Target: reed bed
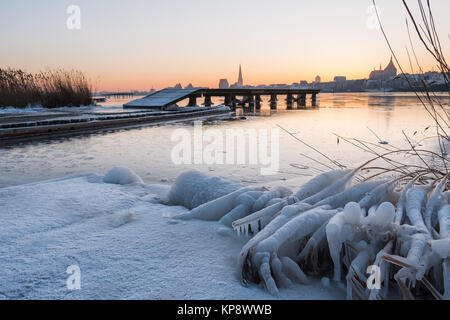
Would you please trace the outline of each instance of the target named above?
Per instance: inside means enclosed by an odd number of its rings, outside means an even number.
[[[72,107],[78,107],[84,105],[89,105],[93,103],[91,85],[82,72],[74,70],[67,70],[59,69],[43,71],[36,73],[31,73],[18,69],[7,68],[2,70],[0,67],[0,107],[9,107],[24,108],[28,106],[41,106],[47,108],[54,108],[67,106]]]

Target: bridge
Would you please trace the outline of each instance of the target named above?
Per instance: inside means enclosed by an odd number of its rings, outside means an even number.
[[[134,96],[134,93],[132,92],[110,92],[112,93],[107,93],[103,95],[107,98],[112,98],[110,97],[117,98],[126,98]]]
[[[188,106],[197,106],[197,99],[204,98],[202,105],[207,106],[212,106],[212,97],[223,97],[225,105],[230,107],[234,110],[237,105],[244,107],[260,109],[261,105],[261,96],[270,96],[270,105],[272,110],[277,108],[278,95],[286,95],[286,103],[288,108],[292,107],[293,103],[297,102],[299,107],[306,107],[306,96],[311,95],[312,106],[316,106],[316,97],[320,90],[314,89],[252,88],[251,89],[245,88],[213,89],[203,88],[201,89],[165,89],[153,93],[143,98],[132,101],[124,104],[124,108],[142,108],[159,109],[163,110],[185,99],[189,99]],[[237,97],[243,97],[239,100]]]

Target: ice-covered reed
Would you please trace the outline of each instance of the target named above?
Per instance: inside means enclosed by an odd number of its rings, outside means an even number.
[[[279,288],[288,287],[295,283],[306,284],[311,276],[332,277],[334,281],[346,283],[348,298],[371,299],[404,298],[423,297],[448,298],[450,240],[449,236],[450,206],[446,191],[448,185],[447,174],[423,184],[417,177],[406,175],[389,179],[376,179],[360,182],[353,178],[360,169],[350,170],[338,170],[319,175],[302,186],[296,194],[307,198],[301,200],[286,188],[276,188],[272,190],[245,187],[199,206],[179,218],[210,220],[219,221],[227,225],[232,225],[239,235],[251,236],[239,254],[237,266],[238,277],[246,285],[251,282],[261,284],[273,295],[278,295]],[[373,288],[368,285],[367,267],[379,266],[381,274],[378,287]],[[425,219],[430,220],[429,227],[425,224]]]

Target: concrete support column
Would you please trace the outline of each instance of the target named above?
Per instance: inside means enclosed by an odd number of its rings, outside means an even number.
[[[262,100],[260,95],[256,95],[255,98],[255,104],[257,110],[258,108],[258,111],[261,107],[261,102]]]
[[[247,103],[248,101],[248,106],[251,111],[253,111],[255,107],[255,101],[254,96],[250,95],[252,96],[248,96],[246,99]]]
[[[288,93],[290,94],[287,94],[286,102],[288,110],[289,109],[291,109],[293,104],[293,99],[294,101],[292,94]]]
[[[306,95],[304,94],[299,94],[297,100],[298,104],[298,108],[305,108],[306,104]]]
[[[188,106],[195,106],[197,105],[196,101],[197,97],[195,96],[191,96],[190,95],[189,100]]]
[[[227,106],[232,107],[232,96],[230,95],[225,95],[224,100],[224,104]]]
[[[272,110],[276,110],[277,108],[277,95],[275,94],[271,94],[270,102],[270,106]]]
[[[211,96],[205,95],[205,97],[203,105],[207,107],[210,107],[212,105]]]
[[[231,96],[231,104],[232,110],[236,110],[237,102],[236,96]]]
[[[312,105],[315,106],[316,106],[316,94],[314,94],[316,93],[312,94],[311,101],[312,101]]]

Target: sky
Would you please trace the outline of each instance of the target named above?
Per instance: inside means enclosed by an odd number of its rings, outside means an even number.
[[[49,68],[77,69],[83,71],[91,81],[95,90],[140,90],[159,89],[176,84],[217,87],[220,78],[227,78],[230,83],[237,82],[238,66],[242,64],[244,83],[249,85],[298,82],[302,80],[313,81],[317,74],[324,81],[331,81],[336,75],[345,75],[349,79],[367,78],[372,69],[387,66],[391,55],[381,32],[376,26],[372,0],[270,0],[127,0],[0,0],[0,67],[20,68],[32,72]],[[405,21],[406,12],[400,0],[376,0],[384,28],[407,73],[411,72],[405,48],[409,43]],[[441,36],[444,54],[450,50],[450,0],[431,0],[436,26]],[[434,64],[413,36],[416,53],[424,70],[431,70]],[[73,4],[80,9],[79,21],[73,11],[66,12]],[[416,1],[407,1],[413,8],[417,7]]]

